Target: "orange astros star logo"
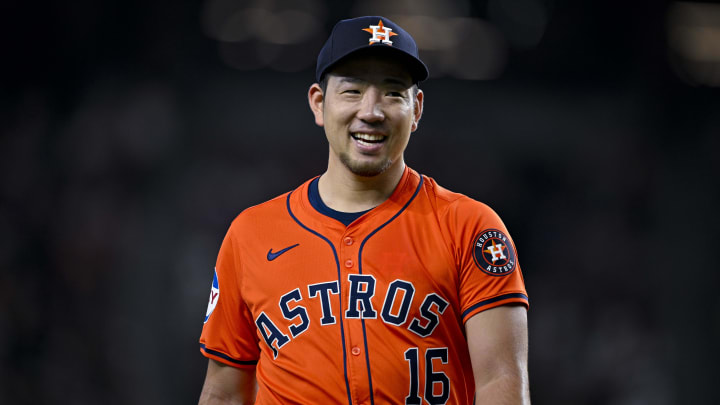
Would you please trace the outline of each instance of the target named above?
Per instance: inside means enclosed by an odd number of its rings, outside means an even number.
[[[380,20],[377,26],[370,25],[369,28],[363,28],[362,30],[372,34],[372,36],[369,41],[369,44],[377,43],[381,42],[388,45],[392,46],[392,41],[389,39],[394,36],[399,34],[392,32],[392,29],[384,26],[382,20]]]
[[[511,241],[505,233],[497,229],[487,229],[476,236],[473,249],[473,258],[477,266],[485,273],[492,276],[504,276],[513,272],[516,266],[516,255]]]
[[[500,243],[496,244],[495,240],[491,240],[491,245],[485,250],[482,252],[490,254],[493,263],[500,259],[506,259],[506,257],[503,253],[504,246]]]

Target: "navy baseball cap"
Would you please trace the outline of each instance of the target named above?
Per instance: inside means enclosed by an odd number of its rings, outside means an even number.
[[[336,24],[318,56],[316,70],[316,80],[320,82],[324,74],[342,59],[360,52],[385,53],[402,62],[407,66],[414,83],[427,79],[429,72],[427,67],[419,58],[417,45],[411,35],[389,19],[379,16],[365,16],[350,19],[342,20]]]

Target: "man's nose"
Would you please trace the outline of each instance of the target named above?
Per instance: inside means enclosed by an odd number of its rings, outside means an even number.
[[[382,105],[381,94],[377,89],[368,89],[363,95],[363,97],[360,108],[357,115],[359,119],[368,122],[377,122],[381,121],[385,118]]]

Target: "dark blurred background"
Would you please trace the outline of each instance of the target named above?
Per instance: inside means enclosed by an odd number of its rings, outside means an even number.
[[[227,227],[240,210],[289,190],[325,169],[328,150],[322,129],[315,127],[306,100],[317,53],[338,18],[381,13],[414,34],[433,77],[420,87],[426,92],[425,114],[405,156],[408,164],[446,187],[485,202],[500,213],[515,239],[530,296],[530,373],[533,404],[718,404],[720,323],[717,240],[720,133],[720,5],[708,2],[527,0],[445,1],[214,0],[101,1],[79,0],[68,2],[4,2],[0,8],[0,337],[0,404],[195,404],[208,363],[197,350],[216,254]]]

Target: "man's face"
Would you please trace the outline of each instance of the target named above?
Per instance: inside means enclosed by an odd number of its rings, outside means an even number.
[[[329,74],[325,93],[321,94],[319,86],[313,85],[310,91],[310,102],[318,125],[323,126],[330,145],[330,159],[336,159],[354,174],[367,177],[379,175],[395,164],[403,164],[403,153],[409,140],[410,135],[416,128],[422,112],[423,93],[419,90],[415,96],[411,77],[402,65],[387,58],[371,57],[354,57],[344,61]]]

